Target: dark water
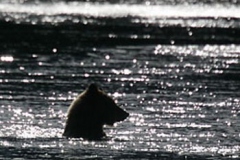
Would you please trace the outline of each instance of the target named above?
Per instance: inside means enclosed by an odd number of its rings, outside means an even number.
[[[240,159],[240,69],[239,8],[238,2],[214,1],[148,1],[99,1],[95,2],[75,1],[12,1],[0,1],[0,124],[0,159],[132,159],[197,159]],[[130,113],[130,117],[125,121],[114,126],[104,126],[109,139],[101,141],[86,141],[78,139],[66,139],[62,137],[67,108],[73,99],[92,82],[97,83]]]

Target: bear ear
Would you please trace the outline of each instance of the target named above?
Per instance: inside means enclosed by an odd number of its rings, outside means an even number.
[[[88,90],[90,93],[94,93],[98,92],[98,88],[97,85],[92,83],[92,84],[89,85]]]

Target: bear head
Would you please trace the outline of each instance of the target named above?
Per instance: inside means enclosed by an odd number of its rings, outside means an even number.
[[[112,125],[116,122],[120,122],[127,118],[130,115],[115,103],[113,99],[100,89],[95,84],[91,84],[87,89],[74,100],[69,108],[67,120],[64,133],[63,135],[69,137],[81,137],[85,138],[98,139],[106,134],[102,130],[103,125]]]
[[[94,103],[94,108],[97,114],[103,123],[107,125],[112,125],[116,122],[118,122],[122,121],[128,117],[129,115],[128,113],[118,106],[117,105],[111,97],[110,97],[100,89],[94,84],[91,84],[88,89],[86,94],[91,98],[92,96]]]

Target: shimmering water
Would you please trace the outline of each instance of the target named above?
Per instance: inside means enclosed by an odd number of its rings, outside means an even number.
[[[207,3],[199,2],[201,6],[210,11],[215,9],[217,18],[206,12],[191,16],[183,7],[196,7],[189,1],[189,5],[174,3],[140,2],[89,3],[79,2],[66,3],[62,1],[51,4],[40,1],[35,4],[30,4],[26,1],[14,1],[10,3],[3,1],[0,5],[1,12],[0,53],[0,159],[11,159],[15,158],[32,159],[177,159],[240,159],[240,69],[240,50],[239,39],[237,35],[239,28],[239,18],[234,10],[221,11],[229,7],[238,9],[238,4]],[[101,141],[86,141],[78,139],[66,139],[62,137],[64,127],[66,112],[72,100],[92,82],[97,83],[131,114],[129,118],[113,127],[105,126],[105,130],[110,139]],[[168,15],[162,12],[158,14],[159,7],[171,11]],[[153,12],[144,14],[148,9],[152,4]],[[64,8],[48,11],[46,6],[53,10],[56,6]],[[175,14],[171,8],[181,8]],[[218,8],[211,8],[211,5],[221,6]],[[115,10],[105,11],[113,7]]]
[[[232,45],[207,45],[203,46],[195,45],[173,46],[163,45],[145,46],[136,47],[132,46],[108,48],[98,48],[77,54],[61,54],[55,53],[46,55],[36,54],[24,54],[20,56],[15,54],[1,56],[1,128],[0,137],[2,158],[10,157],[43,158],[89,157],[116,158],[138,158],[171,157],[177,154],[184,155],[217,156],[238,157],[240,148],[239,119],[240,108],[239,93],[239,54],[240,46]],[[108,141],[92,142],[77,140],[68,140],[61,137],[67,108],[73,98],[91,82],[97,82],[108,92],[125,108],[131,113],[130,118],[114,127],[106,127],[106,132],[112,138]]]

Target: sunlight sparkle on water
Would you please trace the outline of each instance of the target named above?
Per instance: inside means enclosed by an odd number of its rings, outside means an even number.
[[[112,95],[113,97],[118,98],[116,97],[121,97],[125,96],[125,93],[114,92]]]
[[[124,69],[120,70],[112,69],[112,72],[118,75],[120,74],[127,75],[131,74],[133,72],[129,69]]]
[[[11,56],[1,56],[0,59],[0,61],[7,62],[11,62],[15,59]]]
[[[109,54],[108,56],[107,54],[105,57],[106,60],[109,60],[110,58]]]
[[[141,114],[132,114],[129,119],[129,121],[137,126],[142,126],[144,122],[144,116]]]

